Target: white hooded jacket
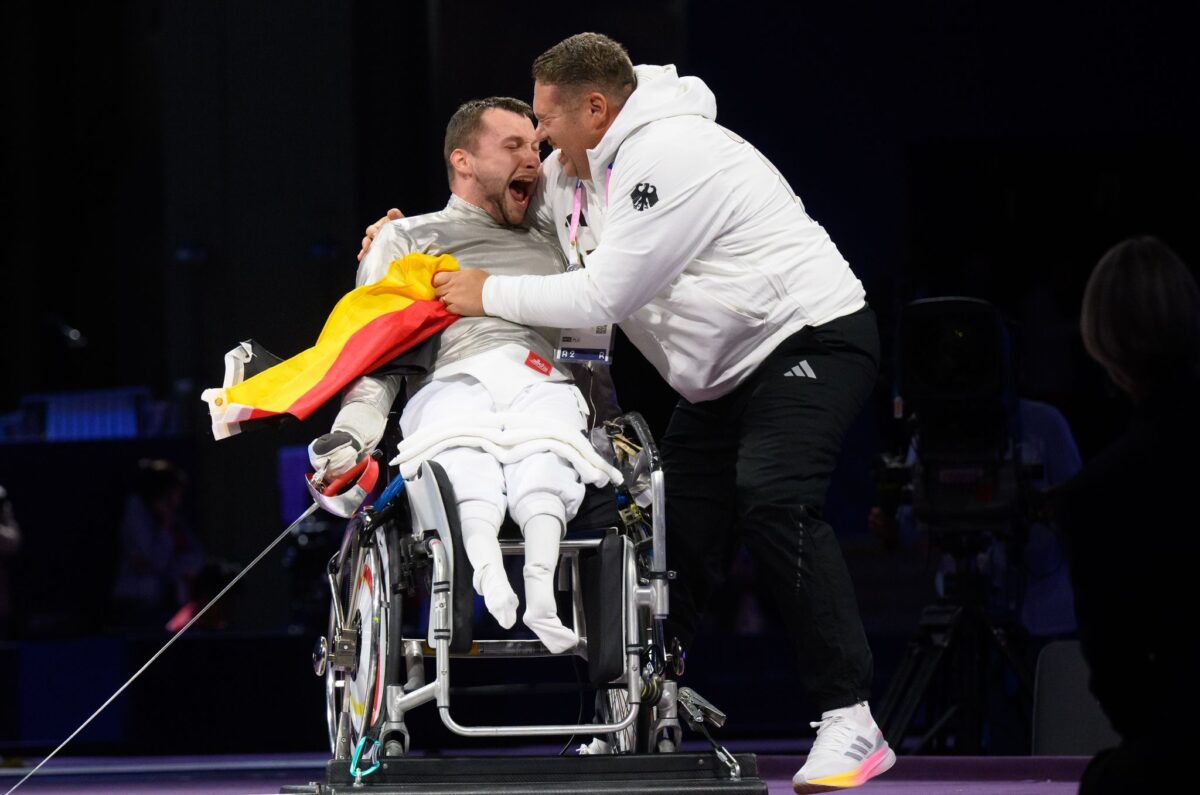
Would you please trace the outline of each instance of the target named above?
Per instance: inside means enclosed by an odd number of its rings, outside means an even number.
[[[743,382],[780,342],[807,325],[820,325],[864,307],[864,289],[823,228],[808,216],[801,202],[771,163],[742,138],[716,124],[716,98],[699,78],[677,76],[674,66],[637,66],[637,87],[597,146],[587,152],[593,180],[583,183],[584,209],[579,238],[586,267],[558,276],[493,276],[485,282],[483,296],[486,313],[529,325],[574,327],[616,322],[676,391],[693,403],[721,397]],[[543,163],[543,184],[533,216],[544,231],[556,234],[569,257],[568,227],[578,180],[565,175],[556,152]]]

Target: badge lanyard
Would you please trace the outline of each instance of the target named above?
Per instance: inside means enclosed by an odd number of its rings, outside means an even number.
[[[561,329],[559,342],[555,355],[556,361],[580,362],[598,362],[606,365],[611,364],[612,338],[612,324],[604,324],[584,327]],[[572,212],[568,229],[569,252],[568,257],[568,272],[584,267],[583,259],[578,240],[578,233],[583,211],[583,181],[578,179],[574,194]],[[613,166],[611,162],[606,171],[605,184],[605,206],[608,201],[608,191]]]

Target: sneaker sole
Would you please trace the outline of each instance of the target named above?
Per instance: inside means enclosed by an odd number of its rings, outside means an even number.
[[[858,767],[851,771],[823,777],[802,783],[793,782],[793,791],[799,795],[828,792],[841,789],[857,787],[890,769],[894,764],[896,759],[894,751],[890,747],[885,745],[861,763]]]

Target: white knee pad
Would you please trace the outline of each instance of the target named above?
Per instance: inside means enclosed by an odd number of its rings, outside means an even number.
[[[509,510],[515,521],[523,528],[531,517],[541,513],[550,514],[560,519],[564,525],[577,514],[585,494],[585,487],[574,468],[564,459],[553,453],[546,452],[532,455],[516,463],[504,466],[504,475],[507,488]]]
[[[516,498],[510,498],[509,512],[524,534],[525,529],[535,517],[544,516],[554,519],[560,528],[560,539],[565,531],[565,527],[568,520],[567,506],[558,494],[547,491],[532,491],[520,495]]]

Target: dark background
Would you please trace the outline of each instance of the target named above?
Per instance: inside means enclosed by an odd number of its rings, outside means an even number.
[[[40,643],[103,635],[121,501],[137,457],[160,454],[181,462],[192,475],[187,508],[209,552],[244,564],[281,528],[277,448],[304,443],[328,427],[328,413],[282,431],[212,442],[199,392],[221,381],[223,351],[251,335],[276,353],[291,354],[311,345],[329,308],[351,286],[362,227],[393,205],[411,214],[438,209],[447,195],[439,148],[445,121],[460,101],[493,93],[530,97],[529,63],[535,55],[571,33],[598,29],[625,43],[635,63],[671,63],[706,80],[718,98],[720,122],[744,135],[777,165],[865,282],[889,355],[899,307],[912,298],[962,293],[994,301],[1015,325],[1022,395],[1049,401],[1065,412],[1086,460],[1115,435],[1128,410],[1082,351],[1077,328],[1079,302],[1089,269],[1108,247],[1130,234],[1158,234],[1192,265],[1200,260],[1196,29],[1183,13],[1138,3],[925,3],[607,2],[590,12],[582,5],[443,2],[144,2],[74,6],[18,1],[2,9],[3,163],[0,415],[14,416],[30,394],[140,385],[173,410],[176,430],[165,437],[117,442],[0,444],[0,480],[11,492],[26,544],[9,566],[18,603],[15,636]],[[875,498],[872,470],[878,453],[898,443],[890,413],[890,368],[885,368],[875,400],[851,435],[830,498],[830,516],[846,544],[884,677],[888,645],[913,625],[926,588],[924,571],[890,564],[875,548],[865,517]],[[310,639],[290,636],[289,576],[276,553],[229,597],[230,632],[252,649],[272,638],[296,645],[301,669]],[[0,735],[30,746],[59,739],[120,683],[115,672],[48,727],[4,703]],[[622,400],[661,426],[674,398],[632,348],[621,347],[617,369]],[[737,701],[748,657],[712,653],[715,700]],[[790,731],[801,724],[769,711],[746,730]],[[767,668],[789,653],[768,642],[759,658]],[[179,674],[204,693],[205,665]],[[138,731],[115,729],[109,741],[137,746]],[[0,664],[47,670],[12,654]],[[265,684],[266,670],[227,677]],[[79,329],[88,344],[69,346],[68,328]],[[147,656],[129,646],[130,666]]]

